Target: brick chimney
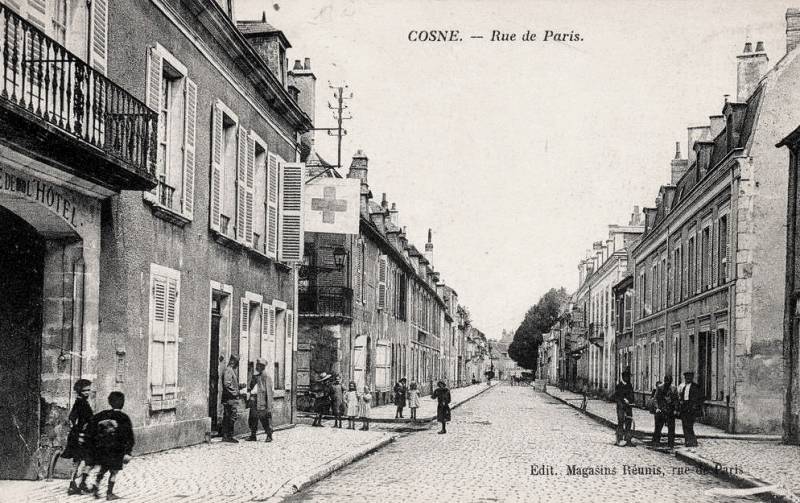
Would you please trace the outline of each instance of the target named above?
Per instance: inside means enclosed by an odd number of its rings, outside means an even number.
[[[631,226],[642,226],[642,218],[639,206],[634,204],[632,215],[631,213],[631,218],[628,225]]]
[[[710,126],[696,126],[687,128],[688,134],[688,139],[687,143],[688,147],[687,158],[687,165],[690,166],[696,161],[696,154],[694,144],[699,141],[703,141],[709,139],[710,133]]]
[[[795,49],[800,43],[800,9],[794,8],[788,8],[785,15],[786,23],[786,52],[788,53]]]
[[[368,158],[360,148],[353,157],[351,163],[347,178],[359,179],[361,183],[360,200],[361,213],[369,216],[369,208],[368,203],[371,196],[368,183]]]
[[[425,257],[432,265],[433,261],[433,252],[432,233],[432,229],[428,228],[428,239],[425,245]]]
[[[676,150],[674,159],[672,159],[671,164],[671,184],[676,185],[682,176],[684,175],[688,168],[688,159],[681,159],[680,142],[675,142],[675,146]]]
[[[305,58],[304,62],[301,64],[300,60],[295,60],[293,69],[288,72],[288,81],[290,85],[297,89],[298,95],[296,101],[305,114],[313,121],[315,120],[315,108],[316,78],[314,74],[311,70],[310,58]],[[307,146],[310,151],[314,138],[314,131],[308,131],[301,136],[301,144]]]
[[[396,203],[393,202],[389,211],[390,215],[390,219],[391,221],[395,226],[399,227],[399,212],[396,206]]]
[[[742,53],[737,58],[737,102],[746,102],[767,70],[768,60],[767,54],[764,50],[763,42],[759,41],[756,45],[756,50],[752,51],[752,43],[746,42]]]
[[[287,82],[286,51],[291,45],[283,32],[269,24],[266,19],[266,13],[264,12],[260,21],[244,20],[236,22],[237,27],[251,45],[266,63],[272,74],[285,86]]]

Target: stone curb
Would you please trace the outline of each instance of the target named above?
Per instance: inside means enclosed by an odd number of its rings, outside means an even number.
[[[722,433],[720,434],[698,434],[695,435],[699,439],[718,439],[729,440],[752,441],[779,441],[783,438],[778,435],[740,434],[739,435]],[[583,413],[598,422],[612,428],[616,429],[616,422],[610,420],[604,417],[589,411],[582,411],[579,406],[572,403],[568,400],[551,394],[545,391],[547,395]],[[640,430],[634,430],[632,435],[636,438],[650,438],[653,434]],[[676,433],[675,438],[684,438],[684,434],[680,433]]]
[[[322,466],[309,473],[297,476],[283,484],[277,491],[267,498],[259,501],[272,502],[279,502],[317,482],[327,477],[333,473],[351,464],[384,447],[396,439],[398,435],[391,434],[369,444],[361,448],[354,452],[348,453],[333,459]]]
[[[415,424],[408,418],[370,418],[370,423],[386,423],[409,424]],[[488,386],[474,394],[451,406],[451,410],[456,408],[491,389],[499,385],[497,384],[492,384],[494,385]],[[437,420],[436,419],[436,415],[422,418],[417,418],[417,423],[425,423]],[[297,417],[311,418],[316,417],[316,414],[307,412],[297,412]],[[331,415],[323,415],[323,420],[332,420],[336,418]]]
[[[720,464],[694,453],[690,452],[684,448],[675,450],[675,457],[685,462],[703,469],[707,472],[721,479],[731,482],[740,487],[746,488],[767,487],[775,487],[775,485],[746,473],[734,473],[730,471],[720,470]],[[770,501],[774,501],[790,503],[796,503],[800,502],[800,497],[788,491],[772,490],[767,490],[763,492],[755,495],[760,498]]]

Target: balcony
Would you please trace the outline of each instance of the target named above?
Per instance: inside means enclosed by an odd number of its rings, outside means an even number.
[[[300,287],[299,294],[299,308],[301,317],[315,317],[352,319],[352,289],[344,287],[332,286],[322,286],[310,287]]]
[[[18,152],[92,183],[114,191],[124,190],[148,190],[155,186],[155,154],[157,115],[141,102],[4,5],[0,5],[0,141]]]
[[[596,323],[590,323],[589,325],[588,338],[591,343],[598,345],[602,345],[604,338],[604,331],[602,326]]]

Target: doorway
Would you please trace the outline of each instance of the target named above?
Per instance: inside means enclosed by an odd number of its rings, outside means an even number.
[[[43,287],[46,240],[30,225],[12,212],[0,207],[0,264],[0,287],[4,293],[0,297],[0,333],[3,349],[0,353],[0,373],[3,377],[3,385],[0,389],[0,432],[3,432],[0,442],[0,479],[37,479],[37,454],[40,432],[40,399],[41,343],[43,324]]]
[[[208,413],[211,420],[211,428],[213,432],[217,429],[218,417],[218,413],[220,374],[220,354],[219,345],[220,341],[221,309],[220,298],[212,298],[211,315],[210,345],[209,366],[209,386]]]

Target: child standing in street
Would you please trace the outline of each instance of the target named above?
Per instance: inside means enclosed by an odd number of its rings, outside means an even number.
[[[408,394],[408,405],[411,411],[411,418],[412,422],[415,422],[417,418],[417,409],[420,404],[418,386],[416,382],[412,382],[409,389]]]
[[[368,386],[364,386],[364,391],[360,398],[359,410],[359,414],[363,422],[362,431],[366,431],[369,430],[369,421],[371,414],[371,406],[372,396]]]
[[[344,397],[345,409],[345,414],[348,418],[348,429],[355,430],[355,419],[359,412],[359,397],[357,391],[356,383],[352,381],[349,384],[349,388]]]
[[[114,391],[109,394],[108,401],[111,409],[105,410],[92,417],[87,426],[88,435],[92,449],[92,457],[93,465],[88,478],[88,489],[94,494],[95,498],[99,498],[99,485],[106,472],[109,472],[106,499],[111,500],[120,499],[113,492],[117,474],[131,458],[131,454],[134,443],[134,437],[131,420],[122,410],[125,400],[124,394],[118,391]]]
[[[342,417],[344,405],[344,394],[345,392],[338,375],[333,378],[333,384],[331,388],[331,402],[332,412],[334,416],[334,427],[338,428],[342,428]]]
[[[68,491],[68,495],[74,495],[89,491],[86,485],[86,479],[88,474],[89,450],[86,439],[86,427],[93,415],[93,411],[88,399],[91,392],[91,381],[84,379],[80,379],[75,382],[73,389],[77,393],[77,397],[68,417],[71,428],[67,438],[67,446],[60,457],[66,459],[72,459],[74,467],[72,477]]]

